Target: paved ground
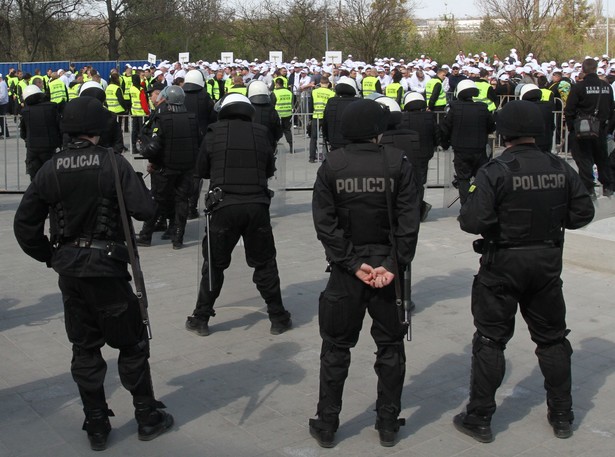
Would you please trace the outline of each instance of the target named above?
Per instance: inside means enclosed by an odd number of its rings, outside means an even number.
[[[381,448],[373,427],[376,378],[373,369],[375,347],[366,328],[354,352],[335,449],[322,450],[308,434],[307,419],[314,414],[317,396],[320,339],[317,324],[317,298],[326,281],[323,249],[316,239],[311,220],[310,191],[278,192],[273,219],[285,304],[292,313],[295,329],[278,337],[271,336],[263,303],[254,286],[240,246],[236,250],[208,337],[202,339],[184,330],[184,321],[194,306],[200,267],[199,248],[203,220],[189,222],[185,250],[173,251],[169,243],[155,239],[153,246],[140,251],[150,299],[150,311],[154,335],[151,360],[155,389],[177,421],[173,430],[150,443],[138,442],[129,394],[119,384],[114,350],[104,350],[109,363],[106,386],[110,406],[115,412],[107,456],[286,456],[290,457],[394,455],[424,457],[613,456],[615,452],[615,309],[613,300],[615,240],[612,225],[615,202],[602,198],[597,202],[601,219],[586,230],[568,236],[563,277],[574,356],[575,435],[569,440],[556,440],[547,422],[542,381],[525,324],[520,319],[516,335],[507,348],[507,374],[498,395],[499,408],[493,421],[496,442],[482,445],[457,432],[450,421],[467,400],[472,322],[469,308],[471,283],[478,266],[478,256],[471,251],[472,236],[462,233],[455,222],[458,206],[443,208],[443,190],[429,189],[426,198],[435,206],[421,230],[419,247],[414,264],[414,298],[418,306],[413,319],[414,339],[407,344],[408,362],[402,414],[407,420],[397,447]],[[64,332],[64,321],[56,274],[23,254],[13,238],[12,221],[20,195],[0,195],[0,285],[0,456],[91,456],[85,433],[81,431],[82,413],[77,391],[69,373],[71,351]]]

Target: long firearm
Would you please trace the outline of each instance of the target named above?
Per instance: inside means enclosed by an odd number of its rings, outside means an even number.
[[[115,177],[115,185],[117,197],[122,223],[123,230],[132,271],[135,290],[139,305],[142,321],[147,331],[148,339],[152,339],[152,332],[148,314],[148,302],[144,280],[143,273],[140,265],[140,261],[136,243],[135,231],[132,222],[132,218],[128,215],[127,211],[118,168],[115,153],[110,149],[108,149]]]
[[[411,284],[411,264],[408,264],[404,270],[403,306],[404,312],[404,319],[403,323],[407,328],[407,336],[406,334],[407,341],[412,341],[412,319],[411,314],[413,306],[411,297],[412,293]]]

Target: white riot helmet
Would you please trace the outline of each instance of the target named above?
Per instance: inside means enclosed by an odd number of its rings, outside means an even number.
[[[402,117],[401,110],[399,105],[396,101],[391,98],[378,93],[371,93],[367,98],[374,100],[389,111],[389,115],[387,118],[387,127],[389,128],[397,126],[401,121]]]
[[[410,111],[426,109],[427,105],[425,99],[423,95],[417,92],[408,92],[404,97],[403,102],[405,111]]]
[[[41,90],[38,86],[34,85],[28,85],[23,91],[23,96],[24,102],[29,97],[38,94],[42,94]]]
[[[104,103],[106,98],[106,94],[101,84],[95,81],[89,81],[81,85],[79,92],[79,96],[91,96],[95,98]]]
[[[270,94],[269,90],[267,86],[263,81],[257,80],[253,80],[248,83],[247,88],[247,96],[251,103],[259,105],[267,104],[271,102]]]
[[[347,76],[341,76],[337,82],[335,87],[335,91],[337,95],[346,95],[357,96],[359,94],[357,84],[355,80]]]
[[[459,99],[467,99],[471,97],[479,96],[479,90],[474,81],[466,79],[459,82],[456,88],[455,92],[455,96]]]
[[[186,73],[184,80],[184,85],[188,84],[192,84],[201,88],[203,88],[205,84],[205,80],[203,74],[198,70],[191,70]]]
[[[219,101],[215,105],[214,109],[218,111],[218,119],[222,119],[238,117],[252,120],[255,114],[255,110],[249,99],[244,95],[237,93],[230,93],[225,96]]]
[[[537,85],[531,83],[523,84],[519,94],[521,100],[527,100],[531,101],[538,100],[542,97],[542,93],[540,89]]]

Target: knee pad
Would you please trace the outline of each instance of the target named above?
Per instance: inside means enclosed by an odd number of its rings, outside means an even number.
[[[496,342],[496,341],[484,336],[476,331],[473,338],[473,352],[475,352],[481,348],[484,347],[497,350],[498,351],[503,351],[507,348],[505,344]]]

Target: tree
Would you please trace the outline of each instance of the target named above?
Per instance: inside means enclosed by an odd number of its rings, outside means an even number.
[[[536,56],[540,55],[545,41],[557,19],[557,15],[561,7],[562,0],[476,0],[476,4],[487,15],[501,20],[501,26],[503,31],[512,38],[513,43],[522,57],[531,52]]]

